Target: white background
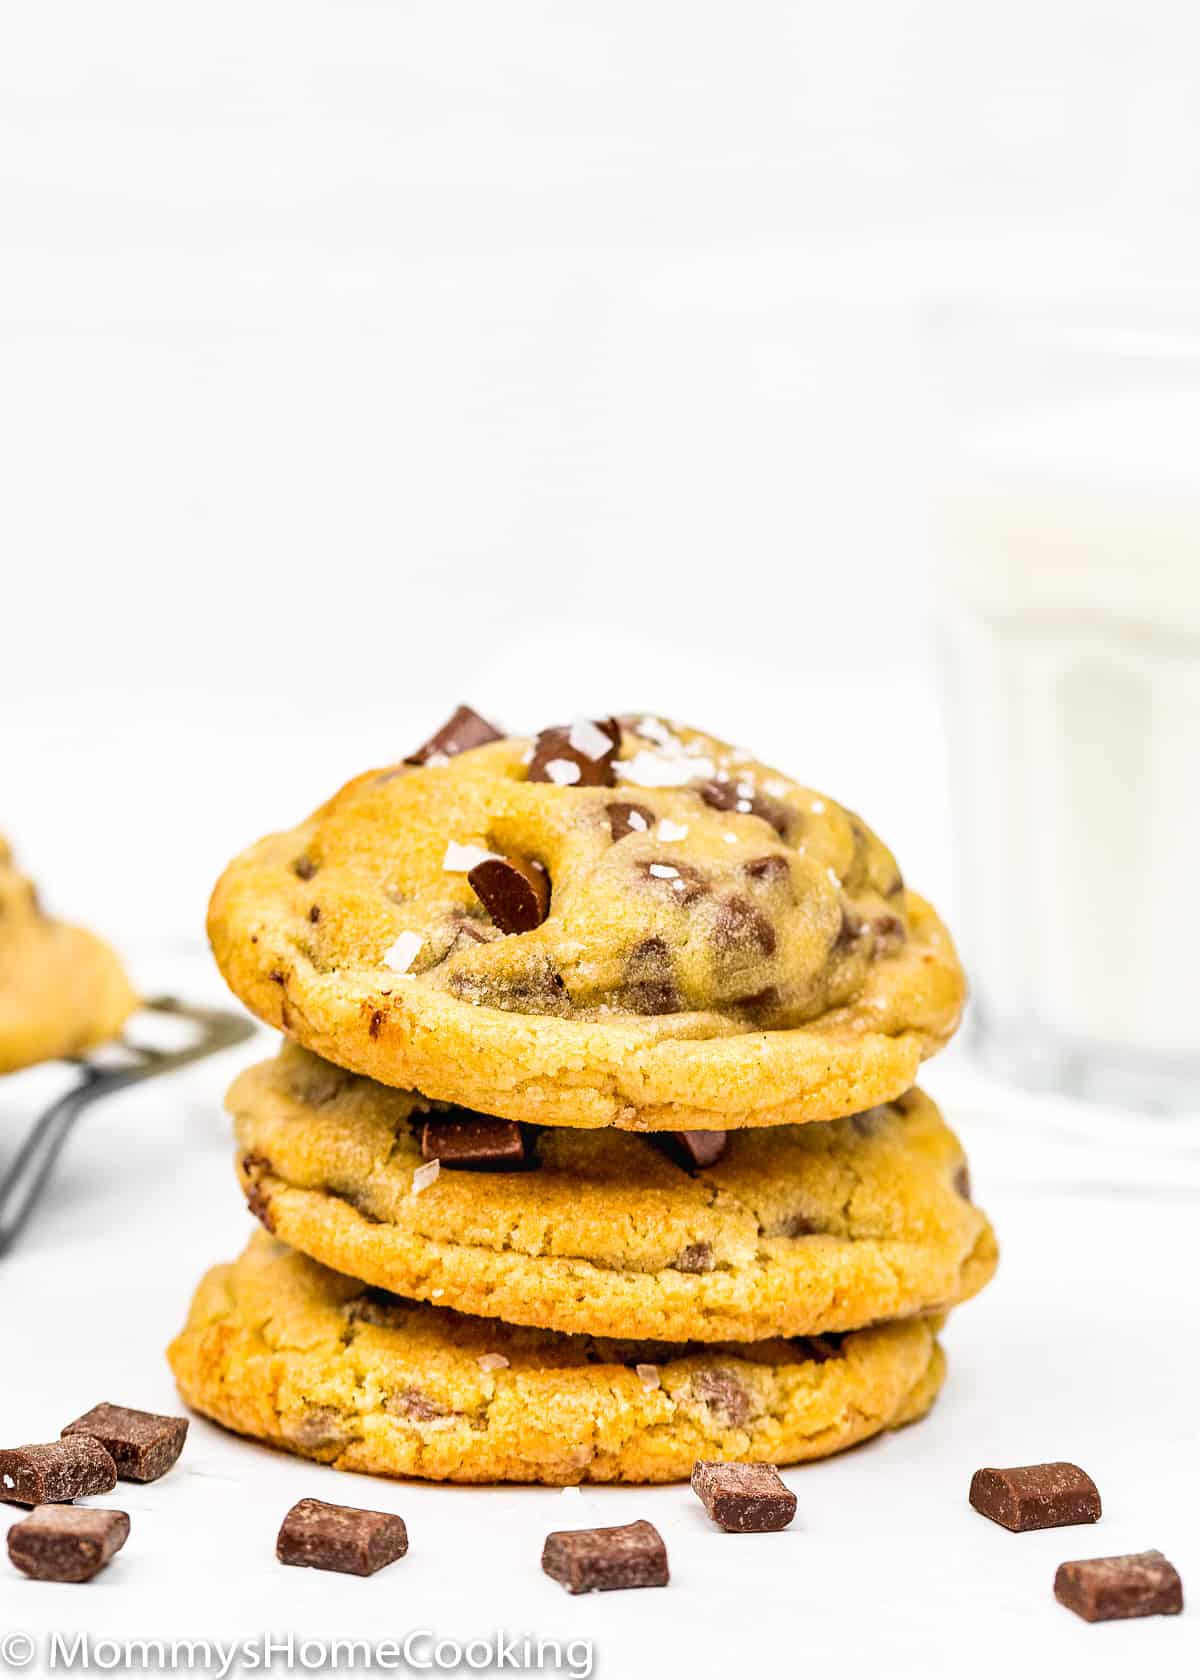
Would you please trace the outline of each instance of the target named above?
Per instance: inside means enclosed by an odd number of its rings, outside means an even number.
[[[852,7],[669,5],[41,4],[0,18],[0,819],[57,907],[117,936],[146,987],[216,988],[198,953],[206,892],[225,858],[264,829],[294,820],[346,776],[405,751],[461,697],[520,730],[583,711],[646,705],[712,726],[865,811],[921,887],[941,898],[952,888],[938,717],[927,656],[921,307],[933,295],[1074,295],[1195,286],[1200,175],[1200,18],[1192,5],[880,0]],[[0,1610],[17,1624],[142,1632],[393,1631],[428,1615],[454,1633],[505,1625],[594,1632],[609,1675],[838,1664],[840,1672],[977,1671],[995,1660],[1179,1673],[1189,1622],[1088,1630],[1046,1601],[1058,1557],[1160,1544],[1186,1569],[1191,1538],[1175,1451],[1195,1452],[1194,1188],[1170,1167],[1054,1143],[1044,1110],[999,1099],[940,1064],[928,1083],[953,1099],[1007,1249],[1000,1282],[953,1326],[951,1386],[931,1425],[796,1478],[802,1512],[794,1534],[750,1548],[709,1534],[683,1491],[588,1495],[598,1521],[651,1512],[670,1536],[675,1589],[569,1606],[529,1565],[559,1496],[367,1488],[412,1521],[413,1556],[372,1584],[280,1577],[269,1536],[293,1496],[344,1484],[198,1429],[186,1470],[135,1501],[136,1545],[85,1593],[2,1580]],[[171,1404],[160,1353],[200,1269],[242,1241],[216,1068],[108,1111],[71,1146],[54,1209],[0,1272],[4,1438],[44,1434],[98,1397]],[[1062,1454],[1094,1469],[1112,1513],[1100,1532],[1011,1538],[966,1511],[962,1493],[975,1463]],[[21,1124],[41,1078],[5,1086],[2,1118]]]

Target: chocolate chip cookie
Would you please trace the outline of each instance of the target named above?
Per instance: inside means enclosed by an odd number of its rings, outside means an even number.
[[[257,1014],[324,1058],[384,1083],[509,1119],[564,1126],[662,1130],[773,1125],[843,1116],[903,1094],[922,1060],[950,1038],[963,1005],[964,980],[949,937],[931,907],[905,887],[893,856],[857,816],[713,737],[644,716],[577,721],[528,739],[504,738],[465,708],[407,762],[357,777],[297,828],[263,839],[231,864],[214,891],[208,926],[217,961],[233,990]]]
[[[7,844],[0,837],[0,1075],[50,1059],[82,1054],[116,1035],[138,1003],[116,954],[94,934],[51,918],[41,909],[34,885],[17,871]]]
[[[602,1340],[519,1328],[389,1296],[319,1266],[259,1232],[238,1262],[213,1269],[200,1285],[187,1325],[168,1352],[184,1400],[226,1427],[309,1458],[353,1471],[461,1482],[661,1482],[688,1478],[696,1459],[791,1463],[822,1457],[921,1416],[933,1402],[945,1369],[931,1320],[915,1319],[834,1337],[695,1346]]]
[[[277,1058],[241,1073],[230,1091],[242,1185],[252,1211],[282,1240],[338,1271],[395,1292],[466,1312],[559,1331],[696,1341],[744,1340],[845,1330],[956,1304],[982,1288],[995,1269],[996,1247],[989,1221],[970,1201],[962,1149],[930,1100],[915,1090],[895,1103],[835,1122],[702,1135],[715,1146],[710,1164],[702,1166],[672,1135],[527,1128],[445,1109],[331,1066],[293,1045]],[[490,1142],[490,1156],[462,1141],[479,1128]],[[497,1144],[497,1125],[515,1136]]]

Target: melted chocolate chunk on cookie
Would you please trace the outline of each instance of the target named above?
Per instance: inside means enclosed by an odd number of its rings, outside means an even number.
[[[342,1415],[334,1407],[318,1406],[310,1408],[285,1431],[292,1442],[305,1450],[320,1451],[343,1447],[348,1439]]]
[[[819,1365],[842,1356],[842,1337],[839,1333],[820,1336],[812,1336],[792,1339],[793,1345],[801,1357]]]
[[[546,919],[550,900],[550,881],[544,866],[538,862],[509,857],[489,857],[468,871],[468,882],[503,934],[519,934],[532,931]]]
[[[661,1134],[668,1151],[683,1165],[690,1170],[701,1169],[714,1165],[724,1154],[728,1143],[728,1133],[723,1130],[690,1130]]]
[[[634,947],[626,962],[625,981],[621,989],[621,1000],[625,1007],[638,1014],[655,1015],[675,1013],[681,1008],[681,1001],[675,984],[674,967],[666,941],[657,936],[651,936]]]
[[[609,820],[612,840],[614,844],[632,833],[646,833],[653,827],[655,820],[654,813],[644,806],[633,802],[614,802],[606,805],[605,810]]]
[[[579,720],[568,726],[557,726],[541,731],[536,740],[527,779],[533,782],[549,782],[561,786],[586,787],[609,787],[614,785],[614,765],[621,741],[620,725],[612,718],[595,720]]]
[[[786,836],[796,814],[784,803],[760,791],[750,781],[732,778],[728,780],[714,779],[696,784],[695,789],[705,803],[715,810],[755,816],[768,823],[782,837]]]
[[[718,1368],[698,1372],[692,1380],[691,1387],[694,1397],[703,1404],[727,1427],[738,1428],[750,1417],[751,1406],[749,1396],[733,1374]]]
[[[875,943],[874,953],[877,958],[893,955],[906,943],[907,932],[903,921],[896,915],[888,913],[872,917],[869,924]]]
[[[969,1202],[972,1200],[972,1192],[971,1180],[968,1167],[965,1162],[958,1166],[954,1174],[953,1183],[956,1192],[965,1200]]]
[[[448,720],[413,753],[404,760],[405,764],[418,766],[432,762],[441,762],[471,749],[502,739],[503,734],[468,706],[460,705]]]
[[[410,1387],[400,1392],[387,1395],[383,1400],[384,1409],[391,1415],[419,1423],[430,1422],[451,1415],[448,1408],[434,1401],[418,1389]]]
[[[463,1110],[454,1116],[426,1120],[422,1126],[421,1151],[424,1161],[437,1160],[446,1169],[484,1171],[511,1170],[526,1165],[528,1158],[523,1128],[517,1123]]]
[[[312,859],[305,855],[298,858],[294,861],[292,866],[293,872],[300,880],[307,881],[313,878],[317,872],[317,865]]]
[[[777,938],[774,926],[761,909],[740,895],[734,895],[719,901],[712,925],[713,937],[719,945],[737,948],[750,948],[765,956],[772,955],[776,951]]]
[[[708,1242],[699,1242],[687,1246],[674,1261],[674,1268],[684,1273],[699,1275],[709,1273],[715,1269],[715,1259],[712,1247]]]
[[[708,893],[709,885],[703,872],[694,866],[681,861],[675,862],[664,859],[637,860],[636,870],[641,878],[680,904],[688,906]]]
[[[745,875],[752,881],[764,887],[772,887],[781,885],[786,882],[790,886],[792,881],[790,860],[782,853],[773,853],[747,861],[742,867]]]
[[[347,1322],[353,1325],[361,1323],[380,1328],[398,1329],[403,1327],[411,1311],[411,1304],[384,1291],[374,1288],[367,1288],[363,1293],[347,1302],[343,1309]]]

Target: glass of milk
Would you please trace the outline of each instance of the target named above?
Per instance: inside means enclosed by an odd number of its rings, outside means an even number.
[[[1132,326],[1113,311],[1027,310],[1004,313],[950,312],[934,323],[946,435],[935,469],[935,598],[958,829],[961,945],[974,987],[969,1033],[986,1066],[1007,1078],[1138,1110],[1200,1113],[1200,321],[1165,314]]]

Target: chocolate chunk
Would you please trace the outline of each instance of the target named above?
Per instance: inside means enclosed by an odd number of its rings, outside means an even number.
[[[27,1517],[8,1531],[8,1554],[14,1566],[32,1579],[65,1583],[80,1583],[92,1579],[123,1546],[131,1529],[128,1515],[122,1511],[54,1504],[38,1507]]]
[[[38,1444],[0,1451],[0,1500],[33,1506],[71,1501],[78,1498],[110,1492],[116,1486],[117,1470],[112,1457],[99,1441],[84,1434],[45,1444]]]
[[[295,1504],[282,1522],[275,1552],[281,1564],[369,1577],[405,1555],[408,1549],[406,1525],[399,1515],[326,1503],[308,1497]]]
[[[1009,1530],[1017,1532],[1095,1522],[1101,1517],[1101,1498],[1092,1479],[1076,1465],[1066,1462],[1051,1462],[1007,1469],[983,1468],[975,1472],[969,1490],[969,1502],[975,1510]]]
[[[692,1380],[692,1394],[703,1403],[728,1427],[740,1427],[750,1415],[750,1400],[745,1390],[730,1372],[718,1368],[699,1371]]]
[[[1066,1562],[1059,1566],[1053,1583],[1056,1600],[1088,1622],[1180,1613],[1183,1608],[1182,1582],[1178,1572],[1160,1551],[1152,1550],[1143,1553]]]
[[[820,1335],[793,1339],[793,1344],[797,1352],[803,1359],[819,1364],[841,1357],[841,1337],[837,1335]]]
[[[674,981],[674,966],[667,942],[659,936],[652,936],[639,942],[630,953],[626,963],[625,982],[621,990],[621,1000],[625,1007],[639,1014],[654,1015],[673,1013],[679,1010],[681,1003]]]
[[[971,1201],[971,1192],[972,1188],[969,1170],[965,1162],[958,1166],[954,1174],[953,1181],[954,1189],[964,1200]]]
[[[681,1162],[689,1168],[702,1169],[715,1164],[725,1152],[728,1140],[727,1132],[722,1130],[691,1130],[667,1134],[672,1151]]]
[[[705,1241],[686,1246],[674,1262],[675,1269],[690,1274],[707,1274],[716,1268],[712,1246]]]
[[[768,885],[773,885],[791,880],[791,867],[788,858],[781,853],[776,853],[749,860],[743,865],[744,874],[752,880]]]
[[[713,921],[713,934],[717,944],[753,948],[761,954],[769,956],[775,952],[777,940],[774,926],[759,908],[740,895],[733,895],[719,903]]]
[[[526,1164],[526,1145],[522,1127],[518,1123],[463,1110],[455,1117],[426,1120],[422,1125],[421,1150],[424,1161],[438,1160],[443,1168],[462,1170],[501,1170],[518,1168]]]
[[[711,780],[697,784],[695,790],[706,804],[717,810],[752,815],[769,823],[781,836],[785,836],[795,813],[785,804],[757,790],[750,781],[731,779],[727,781]]]
[[[868,925],[874,939],[874,956],[880,957],[893,955],[903,947],[907,938],[907,932],[902,918],[890,913],[884,913],[871,918]]]
[[[612,839],[615,843],[631,833],[646,833],[652,828],[656,819],[653,812],[644,806],[636,803],[622,802],[613,802],[604,807],[609,819]]]
[[[638,861],[636,868],[640,876],[674,900],[683,905],[689,905],[708,893],[708,884],[702,872],[690,864],[668,859],[645,859]]]
[[[528,772],[528,780],[535,782],[551,782],[561,786],[585,787],[614,786],[614,764],[621,740],[620,727],[615,719],[607,718],[547,729],[538,734]]]
[[[446,722],[403,762],[409,765],[424,765],[432,759],[451,758],[465,751],[502,739],[503,735],[481,716],[469,707],[460,705]]]
[[[633,1588],[667,1586],[669,1575],[666,1547],[656,1528],[645,1520],[617,1527],[553,1532],[546,1537],[542,1557],[542,1569],[572,1594]]]
[[[269,1234],[275,1234],[276,1227],[270,1197],[256,1178],[250,1177],[243,1187],[248,1209]]]
[[[796,1496],[782,1482],[774,1464],[735,1464],[701,1460],[694,1464],[690,1484],[704,1505],[709,1516],[718,1527],[732,1533],[761,1533],[782,1530],[792,1521],[796,1508]]]
[[[416,1422],[429,1422],[449,1415],[448,1408],[432,1400],[418,1389],[411,1387],[398,1393],[388,1395],[384,1401],[384,1408],[391,1414]]]
[[[294,874],[300,879],[306,881],[311,879],[317,872],[317,866],[308,856],[301,856],[294,861],[292,866]]]
[[[550,883],[546,870],[540,863],[505,857],[485,859],[468,872],[468,882],[498,928],[505,934],[518,934],[532,931],[546,919],[550,897]]]
[[[181,1453],[187,1436],[189,1419],[155,1414],[102,1402],[62,1430],[63,1439],[78,1435],[97,1439],[114,1461],[119,1479],[143,1483],[155,1481],[173,1467]]]

